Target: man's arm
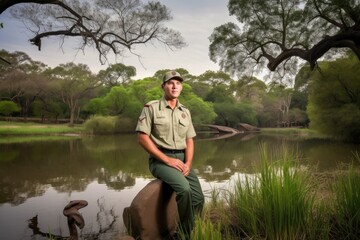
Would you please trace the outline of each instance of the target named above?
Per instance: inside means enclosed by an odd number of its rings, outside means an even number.
[[[185,176],[188,175],[189,172],[191,168],[193,158],[194,150],[194,143],[193,138],[188,138],[190,139],[186,139],[186,146],[187,146],[185,150],[185,165],[186,165],[184,170],[183,173]]]
[[[154,156],[158,160],[163,162],[169,166],[174,168],[182,172],[187,168],[184,163],[180,160],[175,158],[172,158],[166,155],[158,149],[158,148],[155,144],[151,139],[150,136],[142,132],[138,132],[138,142],[150,155]]]

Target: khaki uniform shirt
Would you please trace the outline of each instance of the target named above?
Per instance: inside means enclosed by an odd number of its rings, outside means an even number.
[[[137,132],[142,132],[150,136],[150,137],[158,147],[169,149],[176,149],[181,150],[186,148],[186,139],[195,137],[196,135],[192,122],[190,112],[187,108],[178,101],[177,106],[173,109],[168,105],[164,97],[162,99],[149,102],[145,105],[139,118],[136,129]]]

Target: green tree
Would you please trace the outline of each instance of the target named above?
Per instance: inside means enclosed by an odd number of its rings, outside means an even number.
[[[38,0],[32,1],[18,0],[12,1],[4,0],[0,2],[0,14],[7,9],[11,7],[11,12],[12,16],[23,21],[28,28],[35,36],[29,40],[40,49],[42,40],[52,36],[67,37],[76,37],[80,42],[79,49],[82,50],[89,46],[93,47],[99,52],[99,60],[103,63],[107,58],[109,52],[122,56],[126,50],[133,52],[132,46],[141,45],[152,42],[158,42],[170,48],[181,48],[185,46],[184,41],[179,32],[173,30],[165,26],[164,23],[172,19],[169,9],[164,5],[159,2],[152,1],[145,3],[139,0],[117,0],[99,1],[87,0],[83,1],[71,0]],[[3,29],[6,30],[6,24]]]
[[[192,117],[192,120],[194,125],[207,124],[212,124],[215,119],[217,115],[216,114],[212,103],[206,102],[202,99],[194,94],[192,94],[192,97],[186,100],[187,101],[183,100],[182,101],[186,107],[190,109]]]
[[[255,77],[249,76],[243,76],[242,78],[232,84],[232,88],[234,89],[236,99],[238,102],[243,101],[250,103],[255,108],[257,112],[261,112],[263,109],[262,99],[266,93],[267,88],[266,84],[262,81]]]
[[[263,110],[259,112],[257,117],[259,124],[260,127],[278,127],[278,123],[280,120],[280,113],[278,109],[278,97],[273,94],[269,93],[268,93],[264,95],[262,100]]]
[[[104,101],[104,99],[99,97],[97,97],[92,99],[84,106],[84,110],[91,115],[106,115],[107,112],[106,107]]]
[[[62,64],[57,67],[53,69],[48,70],[47,73],[52,81],[53,84],[52,89],[52,94],[59,99],[67,105],[69,110],[70,120],[69,125],[73,127],[74,123],[75,115],[76,111],[80,111],[80,104],[82,99],[88,99],[94,96],[94,90],[102,84],[90,70],[87,65],[81,64],[68,63],[66,64]]]
[[[279,124],[284,127],[289,127],[290,125],[289,115],[290,107],[292,101],[292,97],[294,90],[291,88],[287,88],[285,85],[276,83],[277,82],[273,82],[270,86],[269,94],[273,96],[275,100],[275,106],[277,110],[280,114],[278,114],[278,126]]]
[[[208,101],[215,103],[226,103],[231,104],[235,103],[235,99],[232,94],[232,92],[229,87],[223,84],[219,85],[218,85],[212,88],[209,93],[206,97],[205,100]]]
[[[220,84],[225,85],[229,87],[232,83],[233,81],[228,74],[225,73],[220,71],[216,72],[208,70],[204,73],[198,76],[187,76],[186,83],[188,83],[192,88],[195,93],[195,94],[204,99],[209,95],[212,88]]]
[[[310,89],[308,112],[311,127],[325,134],[346,139],[351,141],[360,142],[360,77],[360,70],[358,60],[353,56],[350,57],[340,58],[335,61],[328,62],[324,62],[320,64],[321,71],[316,71],[312,76]]]
[[[32,60],[28,55],[22,52],[17,52],[11,53],[1,49],[0,55],[10,60],[13,63],[11,65],[5,64],[0,64],[0,71],[2,71],[2,75],[0,77],[0,94],[1,98],[11,100],[17,103],[21,109],[20,115],[26,119],[29,116],[33,102],[47,91],[47,80],[43,73],[46,68],[46,65],[40,62]]]
[[[232,104],[224,102],[219,102],[221,103],[214,103],[214,108],[217,115],[217,118],[215,119],[215,123],[221,125],[229,126],[230,127],[237,128],[239,123],[245,123],[253,125],[258,125],[256,118],[256,112],[254,108],[249,104],[245,103],[240,103]]]
[[[12,101],[4,100],[5,101],[0,101],[0,114],[7,117],[12,115],[12,114],[20,111],[20,109],[17,105],[17,104]]]
[[[291,110],[290,108],[288,115],[288,119],[290,123],[290,127],[295,126],[307,126],[309,122],[308,117],[306,111],[298,108],[292,108]]]
[[[105,84],[110,87],[117,86],[121,84],[125,84],[129,82],[131,78],[132,77],[136,75],[136,68],[132,66],[125,66],[124,64],[118,63],[117,64],[113,64],[108,67],[108,68],[104,70],[100,70],[98,74],[98,77],[102,79]]]
[[[65,116],[64,115],[65,109],[64,104],[58,101],[55,101],[55,99],[51,99],[47,98],[45,99],[41,97],[34,101],[32,108],[33,108],[33,112],[34,116],[39,117],[40,117],[42,122],[45,122],[45,118],[49,118],[54,119],[56,123],[57,122],[59,117]]]
[[[350,0],[346,1],[340,0],[267,0],[229,0],[228,8],[230,14],[236,17],[240,25],[230,22],[215,28],[210,38],[210,57],[215,62],[219,62],[221,68],[227,72],[251,75],[256,65],[262,71],[266,63],[267,68],[272,71],[278,70],[282,73],[296,73],[298,60],[302,59],[310,64],[311,70],[315,67],[317,60],[331,49],[346,48],[351,49],[360,59],[360,47],[358,43],[360,39],[360,4],[358,0]],[[329,53],[328,57],[334,55]]]
[[[138,101],[144,105],[145,104],[149,101],[157,99],[162,95],[162,91],[160,87],[162,82],[160,79],[153,77],[151,78],[145,78],[141,80],[135,81],[129,86],[127,87],[130,87],[129,91]],[[154,89],[156,90],[151,90]]]
[[[127,106],[130,101],[128,93],[126,89],[122,86],[116,86],[111,88],[110,92],[105,96],[103,100],[104,104],[107,109],[109,114],[112,115],[119,115],[123,114]]]
[[[209,70],[199,76],[197,77],[198,81],[203,82],[213,87],[214,87],[220,84],[230,86],[233,81],[229,75],[221,71],[214,72],[214,71]]]
[[[186,106],[191,112],[193,123],[197,125],[201,124],[205,124],[212,123],[216,116],[212,103],[204,101],[203,99],[196,95],[189,84],[185,83],[183,83],[183,89],[180,97],[179,98],[180,102]]]
[[[309,64],[304,64],[297,73],[295,77],[294,84],[294,90],[299,92],[308,93],[308,87],[310,79],[311,79],[312,71]]]

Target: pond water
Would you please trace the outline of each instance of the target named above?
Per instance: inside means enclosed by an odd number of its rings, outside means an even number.
[[[122,217],[123,209],[129,205],[137,193],[148,183],[153,179],[148,169],[147,154],[137,143],[135,133],[126,135],[86,137],[76,137],[58,140],[50,140],[34,139],[30,142],[0,144],[0,239],[12,240],[25,239],[47,239],[49,234],[59,239],[69,236],[66,217],[62,213],[65,206],[72,200],[86,200],[89,205],[80,210],[85,220],[85,226],[79,233],[82,239],[113,239],[124,234],[125,230]],[[243,174],[251,174],[260,160],[259,147],[265,143],[269,150],[283,146],[290,149],[298,149],[302,157],[302,163],[315,171],[325,172],[336,170],[339,163],[351,163],[355,151],[360,152],[360,145],[317,139],[307,140],[300,136],[267,135],[263,133],[255,134],[240,134],[226,138],[214,139],[208,136],[200,136],[195,139],[195,153],[193,167],[197,169],[203,190],[206,196],[210,197],[211,190],[215,188],[228,188],[229,184]]]

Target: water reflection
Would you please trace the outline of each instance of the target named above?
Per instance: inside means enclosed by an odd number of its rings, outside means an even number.
[[[137,143],[135,134],[114,136],[102,136],[54,141],[37,141],[32,143],[0,144],[0,231],[1,239],[30,239],[35,235],[41,239],[41,233],[65,236],[68,232],[65,218],[62,214],[62,209],[70,200],[81,199],[87,200],[89,204],[82,212],[86,223],[85,228],[80,232],[83,238],[90,239],[94,238],[109,239],[123,233],[122,212],[124,207],[128,207],[134,197],[152,178],[148,169],[147,154]],[[227,185],[230,180],[241,174],[253,174],[260,159],[258,148],[260,144],[266,143],[270,149],[280,146],[298,149],[303,157],[303,164],[319,171],[333,171],[339,162],[347,163],[351,161],[352,152],[359,151],[359,145],[319,140],[305,140],[300,137],[270,136],[258,134],[239,134],[229,137],[220,136],[216,138],[199,135],[195,142],[194,168],[198,171],[204,191],[209,191],[215,186]],[[30,220],[36,218],[36,228],[38,232],[28,226]]]

